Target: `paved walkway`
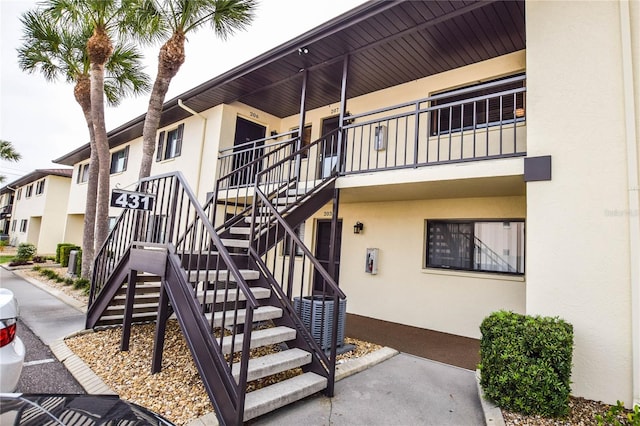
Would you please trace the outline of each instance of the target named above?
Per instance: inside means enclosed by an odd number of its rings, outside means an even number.
[[[502,418],[498,411],[487,409],[478,396],[477,383],[473,371],[406,354],[399,354],[388,347],[368,357],[339,365],[334,398],[330,399],[318,394],[250,422],[253,425],[361,425],[469,425],[500,424]],[[42,341],[51,346],[52,351],[65,365],[88,393],[105,393],[110,391],[94,373],[67,348],[62,339],[66,336],[84,329],[85,314],[75,301],[61,293],[53,295],[45,290],[45,286],[33,280],[26,280],[0,268],[0,287],[10,288],[19,300],[21,319]],[[212,414],[197,420],[191,425],[214,425],[218,422]]]

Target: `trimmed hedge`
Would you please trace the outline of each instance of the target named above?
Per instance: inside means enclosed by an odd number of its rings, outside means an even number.
[[[481,374],[480,383],[487,397],[504,409],[525,414],[534,414],[550,417],[558,417],[568,415],[569,409],[570,379],[572,363],[573,341],[573,326],[559,318],[528,316],[511,312],[499,311],[484,319],[480,327],[482,335],[480,346],[481,363],[479,367]]]
[[[56,249],[55,262],[57,263],[61,263],[61,251],[63,247],[70,246],[75,246],[74,244],[68,243],[59,243],[58,245],[57,243]]]
[[[75,271],[75,275],[77,276],[81,276],[82,268],[82,249],[80,248],[77,249],[78,253],[76,259]]]
[[[80,250],[80,247],[73,245],[69,244],[71,245],[65,245],[60,247],[60,254],[59,256],[60,262],[59,262],[62,267],[67,267],[69,262],[69,256],[71,251],[74,250]]]

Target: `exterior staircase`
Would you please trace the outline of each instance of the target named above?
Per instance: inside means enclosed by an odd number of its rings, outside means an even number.
[[[125,210],[96,258],[86,325],[90,328],[106,325],[122,325],[121,350],[128,350],[131,325],[136,322],[156,321],[156,335],[152,363],[152,372],[161,371],[165,327],[169,318],[175,318],[179,324],[221,424],[239,424],[320,391],[332,397],[335,371],[336,339],[328,352],[322,349],[294,307],[294,299],[310,295],[311,278],[315,278],[314,295],[336,306],[345,297],[333,279],[298,237],[294,229],[336,196],[334,185],[336,175],[316,181],[314,171],[299,168],[300,152],[295,150],[296,138],[290,144],[270,152],[220,178],[211,201],[202,208],[179,172],[149,178],[140,182],[140,190],[155,195],[154,211]],[[285,372],[287,378],[247,393],[247,383]],[[332,329],[321,331],[336,336],[338,309],[325,309],[321,315],[333,315]],[[237,186],[256,167],[255,162],[263,162],[254,181],[247,185]],[[280,243],[287,238],[290,253],[284,253]]]

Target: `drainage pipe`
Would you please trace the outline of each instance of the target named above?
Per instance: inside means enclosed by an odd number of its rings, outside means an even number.
[[[632,380],[633,404],[640,404],[640,265],[638,261],[640,257],[640,184],[639,176],[636,120],[633,63],[633,53],[630,6],[629,1],[619,0],[623,91],[625,135],[627,152],[627,173],[628,205],[627,216],[629,228],[629,255],[630,271],[631,305]]]

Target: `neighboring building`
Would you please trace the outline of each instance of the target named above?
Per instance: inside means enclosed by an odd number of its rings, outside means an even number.
[[[330,203],[319,209],[299,228],[301,236],[318,258],[329,254],[327,227],[335,210],[340,221],[339,287],[348,295],[348,313],[479,339],[479,322],[493,311],[503,309],[529,314],[559,316],[573,324],[575,335],[573,394],[607,402],[640,403],[640,234],[638,155],[640,146],[640,5],[637,1],[575,2],[504,1],[463,3],[451,2],[373,2],[363,5],[165,103],[152,175],[180,170],[202,203],[215,188],[217,178],[262,156],[304,125],[302,144],[322,140],[318,163],[302,154],[297,175],[313,181],[330,175],[340,164],[336,186],[340,193],[337,211]],[[135,190],[141,153],[142,115],[108,133],[112,154],[112,186]],[[71,240],[81,226],[86,194],[85,177],[90,148],[86,145],[54,161],[74,167],[64,240]],[[341,128],[341,139],[326,136]]]
[[[36,246],[39,254],[54,254],[58,243],[62,242],[65,229],[66,213],[72,169],[37,169],[6,186],[15,189],[10,226],[8,231],[10,244],[17,246],[21,243],[31,243]]]
[[[11,216],[13,207],[14,197],[14,189],[8,186],[3,186],[5,187],[0,188],[0,238],[4,240],[8,240],[8,236],[10,228],[11,222]]]

